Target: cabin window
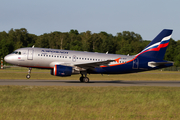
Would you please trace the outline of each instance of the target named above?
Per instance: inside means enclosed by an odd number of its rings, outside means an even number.
[[[71,57],[68,58],[71,59]]]

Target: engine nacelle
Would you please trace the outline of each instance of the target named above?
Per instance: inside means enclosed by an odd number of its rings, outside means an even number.
[[[55,65],[53,69],[51,71],[51,75],[59,76],[63,76],[61,77],[66,76],[71,76],[72,72],[72,67],[68,66],[59,65]]]

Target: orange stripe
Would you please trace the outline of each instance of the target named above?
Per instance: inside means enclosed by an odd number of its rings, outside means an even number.
[[[122,58],[119,58],[115,59],[116,62],[119,63],[119,60]]]
[[[136,59],[136,57],[134,58],[133,59],[128,61],[125,63],[121,63],[109,65],[110,66],[116,66],[124,64],[131,62]],[[101,66],[99,67],[108,67],[103,65]],[[116,58],[115,61],[117,60]]]
[[[54,74],[56,77],[57,73],[57,65],[55,65],[54,70]]]

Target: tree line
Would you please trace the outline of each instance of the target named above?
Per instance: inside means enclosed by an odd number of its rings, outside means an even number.
[[[20,29],[11,29],[8,33],[4,31],[0,33],[0,56],[3,57],[8,54],[12,52],[16,49],[24,47],[32,47],[34,44],[36,48],[37,47],[49,48],[58,49],[75,50],[82,51],[97,52],[104,53],[108,51],[110,53],[115,54],[134,55],[140,52],[150,43],[150,41],[142,39],[141,35],[133,32],[127,31],[123,31],[122,33],[118,32],[116,36],[114,36],[105,32],[95,33],[91,33],[91,31],[88,31],[80,33],[76,30],[71,30],[68,32],[61,32],[57,31],[49,33],[44,33],[43,35],[37,36],[38,35],[28,33],[27,29],[23,28]],[[175,66],[180,66],[180,40],[176,41],[171,38],[165,56],[165,60],[173,61],[175,62]]]

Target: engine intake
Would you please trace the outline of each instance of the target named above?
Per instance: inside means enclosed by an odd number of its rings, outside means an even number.
[[[51,75],[60,76],[71,76],[72,72],[72,67],[68,66],[59,65],[55,65],[53,69],[51,71]]]

